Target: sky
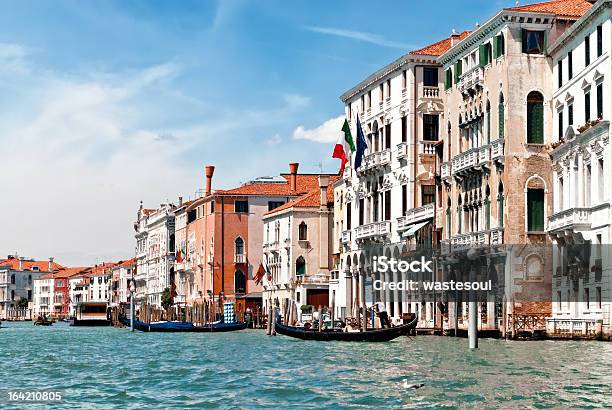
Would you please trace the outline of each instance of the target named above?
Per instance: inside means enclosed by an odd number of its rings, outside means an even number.
[[[0,24],[0,257],[14,253],[43,260],[53,255],[63,265],[87,265],[134,256],[133,224],[140,200],[146,208],[193,197],[204,185],[204,165],[216,165],[213,188],[230,188],[257,177],[288,172],[288,162],[300,162],[300,172],[336,172],[340,164],[330,156],[342,122],[343,108],[339,96],[375,71],[409,51],[431,43],[487,20],[500,8],[514,5],[514,1],[388,1],[380,4],[362,1],[273,1],[237,0],[63,1],[1,1]]]

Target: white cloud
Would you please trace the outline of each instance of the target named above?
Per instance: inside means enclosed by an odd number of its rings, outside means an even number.
[[[266,140],[266,143],[271,146],[280,144],[282,141],[282,139],[280,135],[278,134],[276,134]]]
[[[18,44],[10,43],[0,43],[0,72],[7,73],[5,72],[23,74],[27,71],[25,60],[29,52],[26,47]]]
[[[412,45],[386,39],[384,36],[373,33],[349,30],[337,28],[313,26],[305,26],[304,28],[307,30],[318,33],[352,39],[386,47],[402,49],[403,50],[408,50],[416,47]]]
[[[327,143],[336,142],[346,116],[342,115],[341,116],[330,119],[326,121],[322,124],[312,129],[305,129],[305,127],[301,125],[296,128],[293,132],[293,138],[307,140],[320,143]]]

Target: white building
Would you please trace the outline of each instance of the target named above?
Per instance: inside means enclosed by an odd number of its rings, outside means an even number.
[[[289,316],[300,322],[312,319],[312,313],[320,307],[326,309],[331,305],[329,285],[334,266],[332,257],[333,201],[333,190],[331,184],[338,177],[334,176],[320,175],[319,180],[319,187],[263,215],[263,241],[264,261],[268,268],[269,276],[263,278],[263,294],[264,312],[270,305],[280,307],[281,315],[294,310]]]
[[[138,218],[135,224],[136,236],[136,273],[135,277],[137,289],[137,300],[144,300],[153,305],[161,306],[161,296],[163,291],[171,286],[174,276],[175,248],[175,217],[174,212],[175,206],[171,204],[163,204],[157,209],[144,209],[141,204],[138,213]]]
[[[553,61],[555,85],[553,97],[555,148],[552,152],[553,168],[554,214],[549,218],[547,229],[555,244],[554,261],[552,318],[548,324],[548,332],[560,336],[590,336],[602,331],[605,337],[611,336],[612,262],[610,248],[612,241],[611,223],[612,179],[612,149],[609,143],[612,112],[612,91],[610,87],[612,74],[612,0],[600,0],[549,48]]]
[[[379,70],[341,96],[355,140],[356,118],[358,114],[368,145],[362,165],[357,170],[347,166],[342,183],[335,184],[335,191],[343,193],[336,201],[336,212],[342,212],[342,218],[336,218],[336,223],[342,224],[340,241],[343,245],[341,256],[341,272],[333,285],[345,298],[344,306],[349,317],[355,317],[359,306],[363,306],[362,293],[365,281],[366,303],[370,307],[372,299],[385,302],[391,319],[399,320],[403,313],[422,311],[422,325],[433,326],[433,303],[423,309],[421,304],[402,299],[400,291],[372,292],[372,259],[377,256],[399,257],[406,252],[406,237],[415,244],[431,244],[433,235],[434,201],[436,195],[435,174],[444,108],[442,104],[443,76],[437,57],[466,36],[465,32],[409,53]],[[384,280],[393,279],[389,275]]]
[[[111,300],[112,305],[116,306],[122,303],[128,303],[130,300],[130,293],[129,289],[130,281],[132,280],[135,269],[135,259],[131,259],[127,261],[120,262],[112,268]]]
[[[53,302],[54,304],[54,279],[44,274],[42,277],[34,279],[33,284],[34,284],[33,295],[33,311],[34,317],[44,315],[50,316],[54,309]]]

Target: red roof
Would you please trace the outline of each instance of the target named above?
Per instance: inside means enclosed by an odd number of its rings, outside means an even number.
[[[452,35],[442,40],[419,49],[412,51],[408,54],[439,56],[443,54],[451,48],[452,44],[452,39],[454,35],[454,41],[458,42],[462,40],[470,34],[470,31],[464,31],[461,33]]]
[[[52,273],[47,273],[39,277],[39,279],[45,279],[56,278],[54,279],[63,278],[68,278],[79,274],[88,271],[91,267],[69,267],[67,268],[63,268],[56,272]]]
[[[22,265],[22,270],[33,270],[32,268],[36,267],[38,271],[47,272],[49,268],[49,261],[31,261],[23,260]],[[19,271],[19,262],[20,262],[18,258],[10,258],[8,259],[0,260],[0,267],[7,267],[12,270]],[[63,266],[57,263],[53,262],[52,267],[54,271],[61,269]]]
[[[317,187],[309,192],[290,201],[279,207],[278,207],[264,214],[267,215],[291,208],[318,208],[320,205],[319,187],[317,182]],[[327,191],[327,204],[333,204],[334,200],[334,191],[332,186],[339,178],[339,176],[335,175],[330,177],[329,185]]]
[[[518,6],[504,9],[506,10],[524,12],[529,12],[550,13],[565,17],[578,18],[588,11],[592,5],[589,1],[583,0],[555,0],[550,1]]]
[[[122,262],[121,261],[116,264],[113,268],[127,267],[131,267],[135,266],[136,262],[136,258],[133,258]]]
[[[289,182],[290,174],[281,174],[281,176],[287,180],[287,183],[247,183],[237,188],[226,190],[219,190],[215,191],[215,195],[248,195],[275,196],[293,196],[303,194],[309,192],[313,189],[318,187],[318,180],[319,174],[297,174],[296,185],[297,191],[291,191]],[[337,175],[328,175],[331,177],[337,177]]]

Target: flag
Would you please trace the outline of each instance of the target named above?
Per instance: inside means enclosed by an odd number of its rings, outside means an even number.
[[[355,151],[355,147],[353,139],[347,119],[345,119],[340,135],[336,144],[333,151],[332,158],[336,158],[341,160],[341,164],[339,173],[342,174],[344,170],[345,166],[349,159],[350,154]]]
[[[360,123],[359,116],[357,116],[357,134],[356,153],[355,158],[354,169],[357,170],[361,166],[364,154],[367,147],[367,143]]]
[[[180,248],[179,248],[177,253],[176,256],[176,262],[178,263],[182,263],[183,261],[182,252]]]
[[[254,277],[253,278],[256,284],[259,285],[261,282],[265,274],[265,270],[263,266],[263,263],[260,262],[260,265]]]

